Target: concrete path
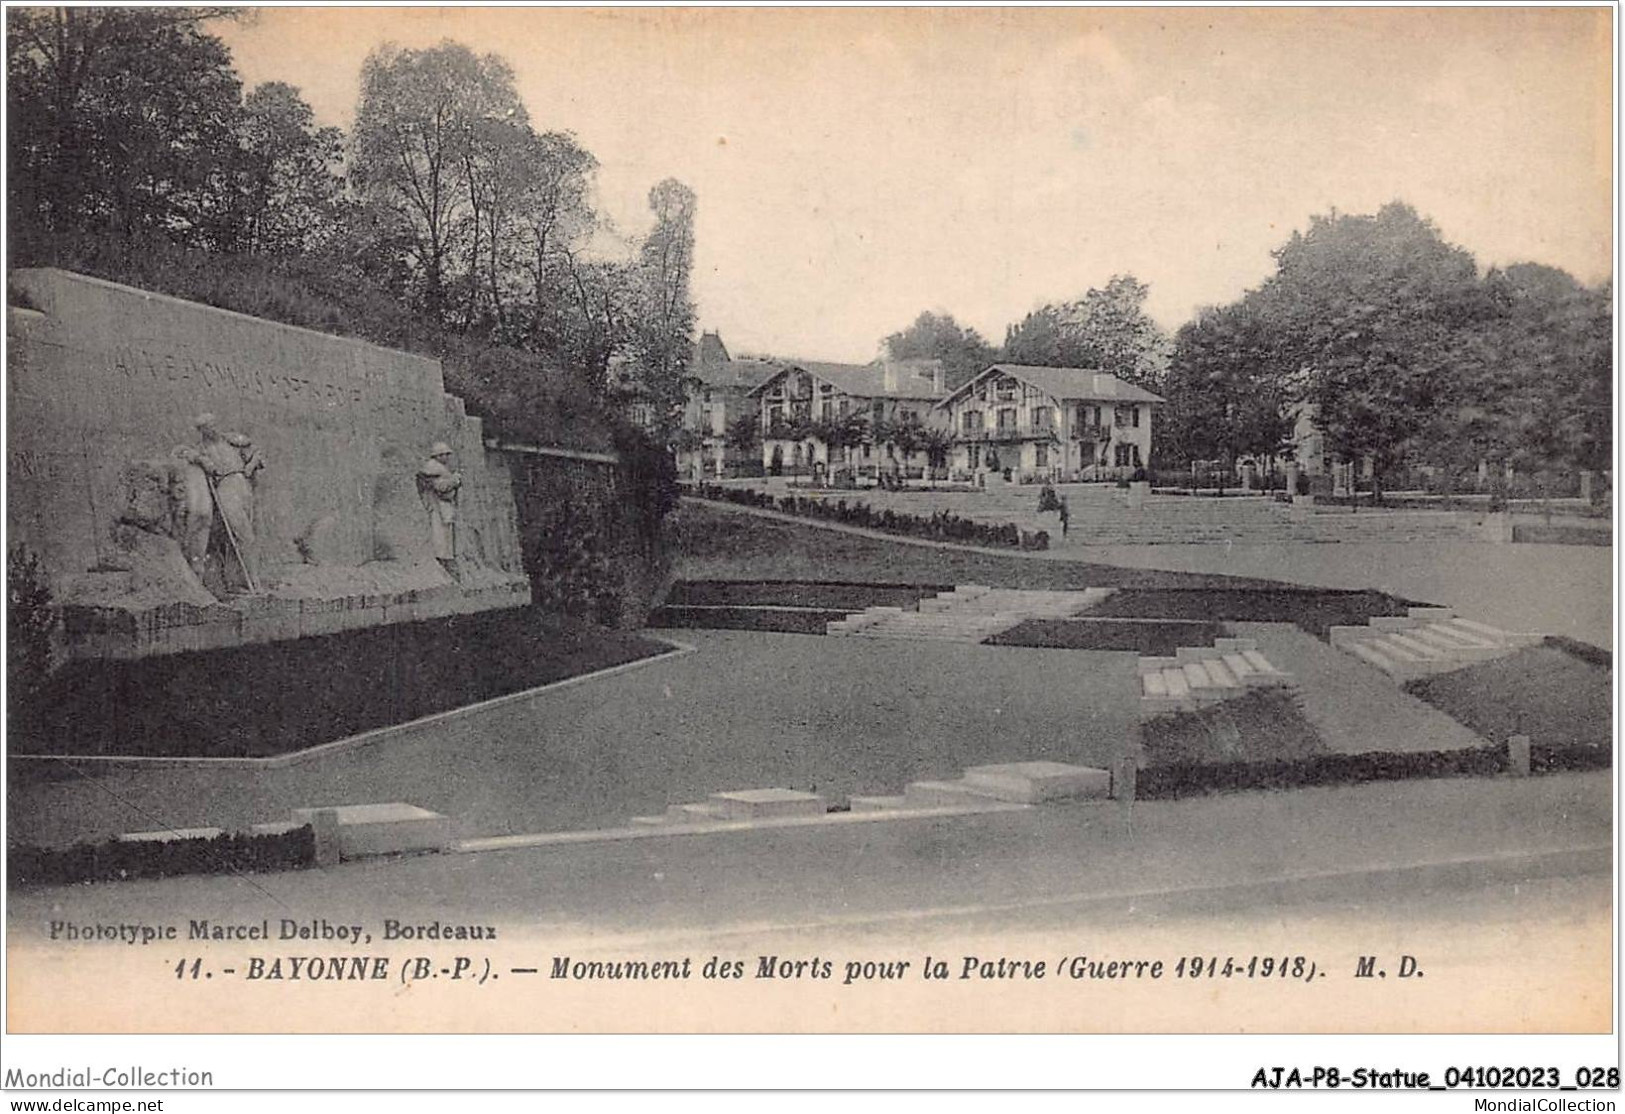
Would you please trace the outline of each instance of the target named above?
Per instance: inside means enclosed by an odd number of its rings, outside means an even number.
[[[49,782],[11,770],[8,837],[46,845],[162,827],[236,826],[283,818],[293,808],[403,800],[449,815],[458,838],[618,825],[723,790],[772,786],[821,792],[834,803],[850,794],[896,794],[911,780],[955,776],[969,765],[1036,758],[1107,766],[1136,721],[1135,658],[1128,654],[725,631],[685,631],[679,636],[699,652],[395,734],[379,745],[325,755],[286,769],[102,768],[59,769]]]
[[[1092,903],[1105,916],[1132,910],[1151,895],[1190,892],[1208,906],[1215,891],[1324,874],[1380,873],[1402,867],[1603,849],[1589,869],[1606,868],[1612,816],[1612,776],[1599,772],[1526,778],[1458,778],[1230,794],[1134,805],[1131,830],[1115,803],[1053,804],[1016,812],[855,825],[773,830],[350,863],[329,870],[46,888],[12,893],[8,913],[14,940],[40,937],[52,917],[85,921],[166,920],[178,911],[221,919],[372,915],[508,925],[530,933],[644,936],[653,932],[694,932],[888,922],[902,917],[982,915]]]
[[[1237,545],[1225,544],[1070,547],[1039,551],[997,549],[910,538],[867,529],[723,503],[701,502],[706,507],[913,546],[979,553],[1033,561],[1066,562],[1253,578],[1309,586],[1381,590],[1419,602],[1453,607],[1463,616],[1508,630],[1557,634],[1612,649],[1612,547],[1444,542]]]
[[[1379,750],[1407,752],[1484,746],[1487,741],[1426,703],[1402,691],[1399,685],[1375,668],[1319,640],[1290,624],[1228,623],[1240,636],[1254,638],[1267,659],[1295,677],[1303,711],[1332,751],[1353,754]]]

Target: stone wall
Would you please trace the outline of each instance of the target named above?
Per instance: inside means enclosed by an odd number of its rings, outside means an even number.
[[[438,361],[55,270],[13,271],[8,290],[8,523],[12,537],[41,554],[63,608],[69,653],[81,656],[133,656],[292,637],[529,602],[507,459],[484,446],[480,420],[466,416],[461,400],[445,394]],[[237,569],[217,514],[208,562],[188,561],[182,553],[184,464],[173,450],[200,444],[194,418],[204,411],[217,415],[219,430],[245,434],[267,463],[252,486],[252,542],[243,546],[257,590],[228,582]],[[453,446],[450,467],[461,473],[455,563],[436,562],[416,475],[436,440]]]

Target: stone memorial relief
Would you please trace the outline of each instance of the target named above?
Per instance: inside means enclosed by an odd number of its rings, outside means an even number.
[[[445,391],[440,364],[433,359],[226,312],[61,271],[22,269],[12,274],[7,390],[10,409],[11,535],[41,557],[62,610],[69,656],[132,657],[303,637],[528,603],[508,461],[485,445],[482,422]]]

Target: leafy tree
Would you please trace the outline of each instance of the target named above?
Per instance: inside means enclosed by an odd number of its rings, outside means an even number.
[[[910,327],[886,337],[883,344],[887,356],[894,360],[917,359],[936,359],[942,362],[946,385],[949,390],[955,389],[994,362],[995,350],[975,329],[960,326],[952,315],[922,312]]]
[[[761,429],[758,415],[747,412],[740,415],[733,421],[728,424],[725,435],[728,447],[743,456],[751,456],[759,454],[761,443]]]
[[[1255,301],[1245,300],[1223,308],[1205,310],[1179,330],[1164,387],[1168,402],[1161,413],[1158,453],[1178,463],[1221,458],[1229,469],[1243,455],[1276,455],[1291,437],[1291,378],[1272,356],[1272,335],[1257,311]]]
[[[692,353],[696,311],[689,288],[694,264],[694,225],[696,201],[693,191],[674,179],[665,179],[650,190],[649,205],[656,222],[640,248],[638,266],[639,313],[633,336],[640,386],[655,405],[657,434],[667,437],[676,425],[684,400],[683,387]]]
[[[1003,352],[1005,361],[1035,365],[1102,369],[1128,382],[1151,389],[1158,385],[1167,367],[1170,345],[1167,335],[1143,310],[1150,289],[1131,275],[1115,275],[1103,289],[1091,288],[1079,301],[1044,306],[1007,330]]]
[[[1533,264],[1519,264],[1489,272],[1484,283],[1492,310],[1471,338],[1481,371],[1462,407],[1470,421],[1461,421],[1456,443],[1466,442],[1478,459],[1500,459],[1520,467],[1561,467],[1596,470],[1608,467],[1612,448],[1611,301],[1608,290],[1590,290],[1559,269]]]
[[[229,13],[203,8],[20,8],[7,12],[8,203],[24,234],[85,229],[132,238],[155,235],[211,246],[231,195],[225,176],[234,162],[241,87],[223,42],[201,29],[204,20]]]
[[[951,434],[940,428],[932,426],[923,428],[920,434],[920,447],[925,451],[928,467],[933,470],[946,469],[949,457],[955,443]]]
[[[396,220],[401,239],[410,245],[409,264],[416,280],[418,300],[432,323],[450,324],[448,290],[458,284],[454,261],[477,259],[482,230],[482,205],[489,201],[484,175],[494,157],[486,148],[506,123],[525,123],[510,67],[495,55],[477,56],[464,45],[448,42],[425,50],[379,47],[363,63],[361,92],[352,144],[352,178],[361,192]],[[472,291],[471,268],[465,265],[463,285]]]
[[[1380,498],[1380,476],[1409,452],[1422,447],[1451,402],[1469,394],[1473,371],[1463,339],[1488,310],[1471,255],[1443,241],[1436,228],[1407,205],[1391,202],[1374,216],[1332,215],[1313,217],[1308,232],[1298,233],[1276,253],[1277,271],[1257,295],[1274,337],[1273,357],[1279,369],[1307,369],[1307,395],[1330,450],[1346,461],[1370,458],[1378,478],[1374,497]]]
[[[230,232],[233,248],[281,257],[305,254],[323,247],[336,233],[341,210],[343,182],[336,171],[342,158],[343,134],[336,128],[315,126],[313,111],[294,88],[278,81],[258,85],[245,99],[238,128],[239,149],[235,163],[236,199],[241,215]]]

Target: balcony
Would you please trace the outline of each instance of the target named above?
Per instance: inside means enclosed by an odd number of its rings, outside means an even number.
[[[1112,428],[1104,424],[1091,424],[1076,425],[1071,436],[1076,440],[1098,444],[1109,442],[1112,438]]]
[[[1056,440],[1055,431],[1051,428],[1037,428],[1017,426],[987,430],[959,431],[955,436],[956,440],[965,443],[1005,443],[1034,440]]]

